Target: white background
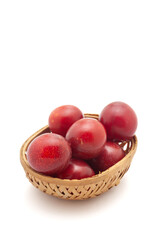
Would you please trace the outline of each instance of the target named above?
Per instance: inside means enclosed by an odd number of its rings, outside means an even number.
[[[0,110],[1,114],[0,149],[0,182],[1,186],[0,211],[1,225],[0,238],[21,240],[32,239],[117,239],[160,239],[159,225],[160,205],[159,189],[160,177],[159,137],[160,131],[160,90],[159,86],[160,78],[160,0],[108,1],[71,0],[47,1],[36,0],[18,1],[0,0]],[[136,112],[139,120],[137,135],[139,142],[137,152],[133,160],[131,167],[118,186],[113,188],[108,192],[94,199],[83,201],[65,201],[46,195],[33,187],[26,178],[19,159],[19,151],[22,144],[31,134],[47,124],[50,112],[55,108],[63,104],[73,104],[80,108],[83,112],[100,113],[104,106],[113,101],[123,101],[129,104]]]

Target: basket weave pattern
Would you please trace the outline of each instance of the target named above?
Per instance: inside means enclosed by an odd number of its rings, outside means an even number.
[[[20,151],[20,155],[21,163],[26,173],[26,175],[29,180],[34,186],[42,191],[47,194],[55,196],[59,198],[74,200],[81,200],[95,197],[105,192],[114,186],[118,185],[121,179],[128,170],[130,166],[131,162],[136,150],[137,144],[137,140],[136,135],[129,141],[119,143],[124,149],[127,155],[123,159],[113,166],[105,171],[96,175],[92,177],[79,180],[75,180],[61,179],[55,178],[41,174],[35,171],[30,167],[26,157],[26,151],[31,141],[36,137],[46,132],[50,132],[49,131],[48,125],[38,131],[29,138],[27,140],[22,146]],[[98,115],[94,114],[85,114],[85,118],[86,117],[98,118]]]

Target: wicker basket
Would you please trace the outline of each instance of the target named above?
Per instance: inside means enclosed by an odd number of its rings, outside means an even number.
[[[114,186],[118,185],[120,182],[120,180],[129,168],[137,147],[137,139],[135,135],[130,141],[119,142],[119,145],[121,145],[127,154],[123,159],[105,171],[96,175],[92,177],[79,180],[72,180],[64,179],[66,180],[50,177],[51,176],[46,176],[35,171],[30,167],[26,157],[26,151],[28,146],[34,138],[44,133],[50,132],[49,128],[50,127],[46,126],[41,129],[28,138],[22,146],[20,152],[20,157],[21,163],[26,173],[26,175],[29,180],[34,186],[42,191],[47,194],[55,196],[59,198],[73,200],[81,200],[95,197],[105,192]],[[85,114],[85,117],[88,117],[98,119],[98,114]]]

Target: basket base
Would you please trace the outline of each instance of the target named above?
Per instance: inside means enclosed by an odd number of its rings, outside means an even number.
[[[96,184],[91,184],[83,186],[67,186],[59,185],[61,186],[54,184],[45,182],[33,176],[27,172],[26,171],[26,176],[34,187],[38,188],[38,189],[47,194],[50,195],[63,199],[68,200],[83,200],[91,198],[94,198],[109,190],[120,183],[120,179],[124,176],[124,174],[128,171],[129,167],[122,172],[120,172],[118,178],[115,176],[110,179],[106,181],[105,180],[101,181]]]

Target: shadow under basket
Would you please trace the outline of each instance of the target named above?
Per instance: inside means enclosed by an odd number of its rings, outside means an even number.
[[[126,156],[121,160],[117,163],[108,169],[92,177],[86,178],[79,180],[75,180],[61,179],[55,178],[41,174],[32,169],[27,161],[26,152],[29,145],[36,137],[44,133],[50,132],[49,128],[50,127],[46,126],[41,129],[28,138],[22,146],[20,152],[20,157],[21,163],[23,167],[27,177],[34,186],[42,191],[47,194],[55,196],[59,198],[71,200],[81,200],[95,197],[105,192],[114,186],[117,186],[120,182],[120,180],[128,170],[130,166],[133,157],[136,151],[137,145],[137,137],[135,136],[130,140],[117,143],[124,149],[125,153],[126,151]],[[98,114],[84,114],[84,117],[98,119]]]

